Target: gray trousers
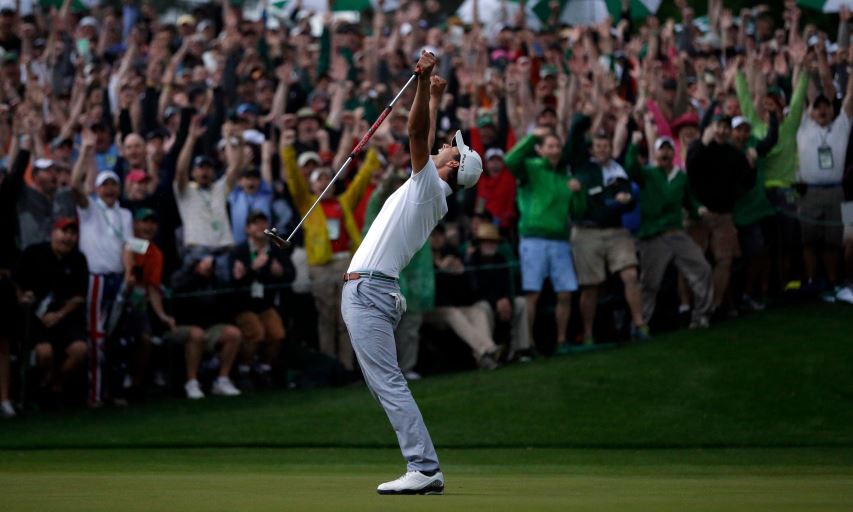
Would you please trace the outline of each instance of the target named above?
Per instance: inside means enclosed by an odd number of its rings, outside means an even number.
[[[412,371],[417,364],[419,351],[420,331],[423,321],[423,313],[414,313],[409,311],[403,314],[402,317],[395,330],[395,335],[397,352],[400,369],[404,372]]]
[[[397,362],[394,330],[405,310],[405,305],[398,283],[377,279],[363,278],[344,283],[342,295],[342,316],[347,326],[354,351],[369,389],[383,408],[397,436],[401,451],[407,462],[407,471],[433,471],[440,468],[436,452],[420,412]]]
[[[675,265],[685,278],[694,295],[693,321],[709,315],[712,306],[713,290],[711,281],[712,269],[701,249],[684,230],[666,232],[652,238],[639,241],[641,280],[643,303],[643,317],[645,322],[650,321],[655,309],[657,295],[666,269],[669,263],[674,260]]]

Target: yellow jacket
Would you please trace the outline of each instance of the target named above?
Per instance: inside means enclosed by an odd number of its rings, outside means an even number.
[[[378,154],[371,148],[367,153],[366,157],[346,191],[337,197],[343,213],[344,226],[351,243],[350,250],[353,254],[361,242],[362,238],[352,213],[362,198],[374,172],[380,165]],[[324,265],[332,259],[332,249],[327,227],[327,221],[322,207],[317,207],[304,222],[303,227],[305,234],[305,245],[308,265]],[[310,190],[309,185],[299,170],[295,151],[291,146],[282,150],[282,159],[288,188],[297,208],[303,217],[317,198]]]

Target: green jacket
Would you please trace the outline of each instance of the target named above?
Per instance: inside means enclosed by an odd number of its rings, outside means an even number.
[[[760,157],[757,162],[756,179],[755,185],[739,199],[735,205],[733,212],[733,220],[737,226],[745,226],[753,224],[776,213],[767,196],[765,184],[765,169],[767,165],[766,158]],[[749,139],[747,146],[749,148],[755,148],[759,142],[754,136]]]
[[[641,221],[638,236],[641,240],[651,238],[673,229],[681,229],[683,225],[683,207],[690,207],[690,198],[687,174],[677,169],[668,174],[658,166],[642,166],[639,160],[637,147],[631,144],[626,157],[626,171],[632,180],[640,186],[640,203]]]
[[[767,155],[764,168],[765,184],[766,188],[788,188],[795,181],[798,164],[798,150],[796,136],[801,120],[805,106],[808,83],[808,73],[801,72],[793,92],[788,115],[781,123],[779,129],[778,142]],[[752,125],[752,134],[759,139],[764,138],[768,131],[768,124],[760,119],[750,93],[744,73],[739,71],[736,78],[736,89],[742,114]]]
[[[435,279],[432,250],[428,239],[423,247],[413,256],[409,263],[400,273],[399,280],[401,292],[407,299],[407,311],[413,313],[421,313],[429,311],[435,308]],[[365,216],[365,223],[362,231],[365,235],[392,191],[390,180],[386,180],[383,184],[375,189],[369,200]]]
[[[528,135],[520,140],[505,157],[505,164],[518,181],[517,197],[520,213],[519,232],[522,237],[533,237],[557,240],[569,240],[569,215],[573,217],[584,209],[585,198],[583,194],[572,193],[568,186],[570,177],[566,170],[566,158],[562,158],[555,168],[548,160],[536,154],[535,147],[537,140],[533,135]]]
[[[615,196],[622,192],[631,193],[631,185],[627,175],[622,179],[617,179],[605,186],[602,168],[599,164],[591,160],[586,138],[586,133],[591,125],[591,118],[578,114],[572,124],[570,139],[568,144],[570,157],[569,161],[575,177],[582,183],[584,200],[583,207],[573,214],[573,219],[577,225],[598,228],[613,228],[622,227],[622,215],[633,210],[636,205],[636,198],[632,198],[629,203],[623,204],[615,200]]]

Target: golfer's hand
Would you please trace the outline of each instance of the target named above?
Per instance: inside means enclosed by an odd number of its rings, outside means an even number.
[[[419,69],[422,77],[429,77],[431,74],[437,62],[436,57],[430,53],[424,50],[417,64],[417,69]]]
[[[437,75],[431,75],[430,78],[430,95],[432,99],[440,100],[443,96],[444,91],[447,85],[447,81]]]

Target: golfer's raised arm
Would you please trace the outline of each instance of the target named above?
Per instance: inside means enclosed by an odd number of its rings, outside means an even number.
[[[435,57],[424,50],[418,63],[420,71],[417,81],[416,95],[409,115],[408,126],[411,159],[413,174],[417,174],[428,162],[430,149],[429,140],[429,127],[430,121],[429,110],[430,88],[430,76],[436,62]]]

